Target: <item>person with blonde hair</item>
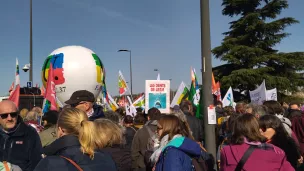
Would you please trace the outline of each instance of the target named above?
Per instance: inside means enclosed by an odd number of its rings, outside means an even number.
[[[57,123],[57,135],[58,139],[48,146],[44,148],[44,154],[48,156],[40,161],[40,162],[34,171],[47,170],[51,171],[54,170],[58,171],[63,170],[82,170],[99,171],[101,168],[108,171],[112,171],[116,170],[115,164],[110,155],[100,152],[96,152],[97,136],[95,126],[93,122],[89,121],[86,113],[81,110],[74,108],[67,108],[62,111],[59,115]]]
[[[116,164],[117,170],[120,171],[131,171],[131,153],[129,148],[125,148],[123,145],[123,132],[121,128],[115,123],[112,121],[108,119],[98,119],[94,121],[94,123],[96,128],[96,132],[98,132],[96,139],[97,148],[102,152],[105,152],[111,155]]]
[[[25,117],[26,117],[29,111],[28,109],[24,108],[20,111],[20,114],[19,114],[23,120]]]
[[[29,125],[34,128],[35,128],[35,129],[39,134],[43,129],[43,128],[38,121],[38,113],[34,111],[30,111],[24,119],[24,122],[28,125]]]

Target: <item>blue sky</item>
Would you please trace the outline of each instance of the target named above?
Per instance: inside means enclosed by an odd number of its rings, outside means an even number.
[[[122,71],[127,81],[129,81],[129,59],[127,53],[117,53],[117,49],[131,49],[133,64],[133,93],[144,92],[145,79],[156,79],[158,73],[154,72],[155,67],[160,71],[161,79],[172,79],[171,85],[173,89],[177,88],[181,81],[190,83],[190,66],[196,68],[199,80],[201,80],[200,67],[200,21],[199,0],[155,0],[151,1],[135,0],[109,0],[105,1],[91,0],[33,0],[33,31],[34,83],[41,83],[40,73],[43,62],[52,51],[60,47],[70,45],[81,45],[93,50],[100,57],[106,68],[107,74],[106,82],[110,93],[114,95],[118,93],[117,84],[118,70]],[[0,9],[0,19],[1,23],[0,32],[0,49],[1,53],[0,72],[1,81],[0,88],[0,95],[6,94],[14,78],[15,68],[15,58],[18,57],[20,67],[29,62],[29,0],[6,0],[1,2]],[[291,0],[289,9],[282,12],[281,16],[288,16],[297,18],[301,23],[289,27],[286,31],[293,34],[276,47],[282,52],[304,51],[304,35],[303,31],[304,25],[303,7],[304,1],[300,0]],[[211,30],[211,41],[212,47],[219,46],[223,38],[222,33],[229,29],[228,22],[234,20],[221,14],[221,0],[210,0]],[[24,73],[20,68],[21,86],[25,86],[28,79],[28,73]],[[213,66],[221,64],[219,60],[212,60]]]

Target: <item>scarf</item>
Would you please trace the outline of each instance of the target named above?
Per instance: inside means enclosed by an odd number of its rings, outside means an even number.
[[[158,148],[159,149],[156,149],[152,155],[151,154],[150,161],[153,165],[154,164],[156,163],[162,151],[165,147],[170,141],[167,139],[169,139],[169,135],[168,134],[166,135],[161,139],[160,144]],[[178,134],[174,136],[171,141],[176,138],[178,137],[182,137],[182,135]]]

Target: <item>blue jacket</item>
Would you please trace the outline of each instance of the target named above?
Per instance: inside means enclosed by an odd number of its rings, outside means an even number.
[[[162,152],[157,163],[156,164],[155,170],[158,171],[190,171],[194,170],[193,166],[192,165],[192,160],[191,158],[200,156],[202,151],[198,143],[188,138],[183,137],[179,137],[170,141],[162,151]]]
[[[90,121],[93,121],[100,118],[104,118],[105,117],[102,106],[95,104],[94,103],[93,108],[94,112],[92,116],[90,117],[89,118]]]
[[[102,170],[111,171],[115,171],[117,170],[114,162],[110,155],[105,153],[99,152],[94,153],[94,158],[92,161],[88,155],[82,153],[80,149],[80,144],[76,136],[66,135],[58,139],[48,146],[44,148],[44,152],[47,156],[46,158],[42,159],[35,169],[34,171],[77,171],[76,167],[68,161],[60,156],[66,157],[74,161],[78,165],[85,171],[98,171]]]
[[[36,166],[42,158],[42,147],[40,139],[38,134],[36,130],[32,127],[27,125],[22,121],[21,117],[18,117],[18,121],[17,125],[15,129],[9,133],[6,133],[0,130],[0,158],[1,162],[6,160],[12,164],[17,165],[24,171],[32,171]]]

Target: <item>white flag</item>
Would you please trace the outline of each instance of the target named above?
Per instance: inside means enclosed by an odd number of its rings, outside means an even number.
[[[129,102],[130,106],[129,104],[130,116],[131,114],[134,118],[136,116],[137,112],[137,111],[131,100],[129,96],[127,96],[127,98]]]
[[[222,101],[223,105],[223,107],[229,106],[233,106],[234,108],[234,100],[232,88],[230,87],[227,92]]]
[[[158,73],[157,78],[157,80],[160,80],[160,73]]]
[[[266,92],[266,100],[268,101],[272,100],[277,101],[277,90],[275,87],[274,89],[268,90]]]
[[[252,91],[249,91],[251,100],[251,103],[255,104],[262,105],[265,100],[266,102],[266,92],[265,79],[260,86],[256,89]]]

